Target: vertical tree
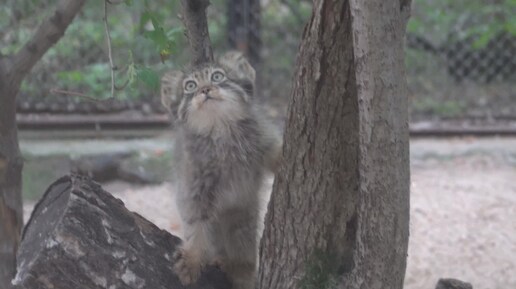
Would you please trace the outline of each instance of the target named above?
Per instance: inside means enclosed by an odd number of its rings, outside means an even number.
[[[262,47],[261,34],[261,5],[260,0],[227,0],[227,28],[228,44],[231,49],[236,49],[244,53],[250,61],[256,71],[256,89],[255,93],[260,96],[261,92],[262,77],[261,62],[261,51]]]
[[[231,48],[240,50],[248,57],[254,67],[260,64],[261,39],[260,36],[260,17],[261,13],[260,2],[259,0],[227,0],[227,21],[228,41]]]
[[[14,274],[16,262],[15,256],[23,223],[22,214],[21,179],[21,172],[23,163],[19,148],[16,123],[16,99],[22,81],[45,52],[62,37],[66,29],[85,2],[85,0],[61,0],[57,5],[55,11],[51,17],[41,24],[32,38],[16,53],[12,55],[0,55],[0,288],[9,288],[11,280]]]
[[[409,175],[408,110],[404,64],[403,41],[409,13],[410,0],[315,0],[311,19],[305,28],[300,48],[284,138],[283,164],[276,176],[262,240],[260,258],[259,288],[267,289],[314,288],[402,288],[405,273],[409,222]]]

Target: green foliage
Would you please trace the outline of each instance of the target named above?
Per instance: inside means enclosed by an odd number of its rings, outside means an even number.
[[[447,100],[441,101],[437,100],[427,97],[428,98],[423,98],[419,100],[415,101],[413,105],[414,109],[423,114],[434,116],[445,117],[458,117],[463,113],[464,109],[462,104],[454,100]]]
[[[179,66],[184,59],[183,53],[177,53],[184,45],[181,21],[175,15],[180,1],[140,1],[126,0],[124,5],[108,5],[108,21],[110,30],[114,62],[117,68],[115,75],[117,86],[121,87],[125,82],[130,83],[124,90],[117,93],[120,98],[133,98],[156,94],[159,87],[159,75],[166,67],[163,62],[168,59],[172,65]],[[46,53],[42,60],[33,69],[32,76],[23,83],[21,91],[22,95],[32,95],[40,97],[54,97],[49,93],[53,89],[67,90],[93,96],[102,99],[110,96],[111,76],[107,52],[106,37],[103,20],[104,7],[100,1],[88,1],[81,12],[68,28],[62,39]],[[52,13],[57,0],[38,1],[30,0],[8,0],[7,5],[0,7],[0,39],[2,43],[0,54],[12,54],[19,50],[30,38],[39,24]]]
[[[181,68],[189,62],[189,52],[181,21],[177,16],[181,9],[179,0],[125,0],[123,5],[108,5],[108,20],[111,36],[116,82],[118,87],[128,84],[122,91],[117,91],[116,96],[122,98],[132,98],[155,97],[159,86],[159,76],[164,70]],[[54,97],[50,92],[53,88],[81,93],[102,99],[110,96],[111,77],[103,19],[103,1],[88,1],[80,13],[68,28],[64,36],[44,57],[34,68],[30,77],[22,84],[21,95],[41,97]],[[311,12],[311,4],[305,0],[287,0],[290,4],[286,5],[277,0],[265,2],[262,11],[262,35],[264,62],[262,66],[262,73],[265,86],[264,92],[275,97],[287,97],[291,75],[302,29]],[[6,5],[0,6],[0,54],[11,54],[20,49],[32,35],[43,20],[51,15],[58,0],[6,0]],[[210,38],[216,55],[227,49],[226,0],[212,0],[208,12]]]
[[[434,1],[418,0],[414,0],[413,5],[413,14],[406,29],[410,32],[426,36],[434,40],[438,43],[449,40],[450,37],[462,39],[473,36],[475,38],[474,47],[479,48],[485,47],[492,38],[502,33],[508,33],[516,36],[516,0],[504,0],[500,1],[482,0],[438,0]]]
[[[169,57],[172,54],[176,47],[176,40],[182,31],[182,28],[176,28],[166,31],[164,27],[162,26],[162,22],[159,18],[159,14],[148,10],[146,10],[141,14],[140,21],[140,29],[143,30],[143,34],[147,39],[151,40],[156,47],[163,61]],[[150,23],[153,29],[145,29]]]
[[[150,88],[156,91],[159,87],[160,81],[159,75],[153,70],[149,68],[145,67],[141,67],[141,68],[137,67],[136,70],[136,74],[137,78]]]
[[[57,86],[66,90],[79,91],[87,91],[90,95],[102,98],[109,96],[105,91],[106,87],[110,84],[109,65],[108,63],[95,63],[84,67],[80,70],[60,71],[55,74],[57,82],[56,81]]]

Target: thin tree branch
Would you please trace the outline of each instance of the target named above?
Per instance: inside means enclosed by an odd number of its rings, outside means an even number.
[[[181,0],[182,8],[182,15],[181,19],[185,25],[188,39],[192,53],[192,66],[198,66],[213,61],[213,54],[208,29],[206,13],[206,10],[209,5],[209,0]]]
[[[108,8],[107,7],[109,2],[111,1],[107,0],[105,1],[104,2],[104,23],[107,41],[108,50],[108,54],[110,66],[111,74],[111,98],[115,98],[115,73],[116,67],[114,63],[112,55],[111,40],[110,31],[109,29],[107,17],[108,13]]]
[[[61,0],[57,5],[56,9],[51,17],[45,20],[39,27],[32,38],[15,54],[12,56],[10,66],[10,73],[15,81],[21,81],[48,50],[52,46],[64,35],[66,29],[80,10],[86,0]]]
[[[77,97],[93,102],[97,103],[106,102],[112,99],[113,98],[105,99],[99,99],[89,95],[79,92],[65,90],[53,88],[53,89],[50,90],[50,93],[58,94],[68,96],[72,96]]]

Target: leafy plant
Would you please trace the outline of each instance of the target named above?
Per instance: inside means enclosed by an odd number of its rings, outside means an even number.
[[[410,32],[426,36],[439,42],[448,40],[442,37],[448,38],[452,36],[459,39],[463,39],[467,37],[475,37],[474,47],[479,48],[485,47],[490,40],[502,33],[506,33],[516,36],[516,0],[488,1],[490,0],[439,0],[435,1],[415,0],[413,3],[413,14],[406,29]]]

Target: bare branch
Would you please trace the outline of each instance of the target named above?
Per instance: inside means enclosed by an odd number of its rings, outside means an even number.
[[[43,22],[37,30],[34,35],[16,54],[12,56],[12,60],[10,68],[12,69],[10,73],[13,75],[13,80],[17,81],[21,81],[24,77],[41,58],[51,46],[53,46],[64,34],[67,28],[86,1],[87,0],[61,0],[57,5],[56,9],[52,16]]]
[[[213,54],[208,29],[206,13],[206,10],[209,5],[209,0],[181,0],[182,6],[182,16],[181,18],[187,30],[187,35],[192,53],[192,65],[197,66],[213,61]]]
[[[103,18],[104,23],[107,41],[108,51],[108,55],[110,64],[111,76],[111,97],[114,98],[115,96],[115,77],[114,73],[116,68],[113,61],[111,43],[111,39],[110,32],[108,24],[107,16],[108,14],[107,7],[110,2],[109,0],[105,0],[104,3],[104,20]]]

